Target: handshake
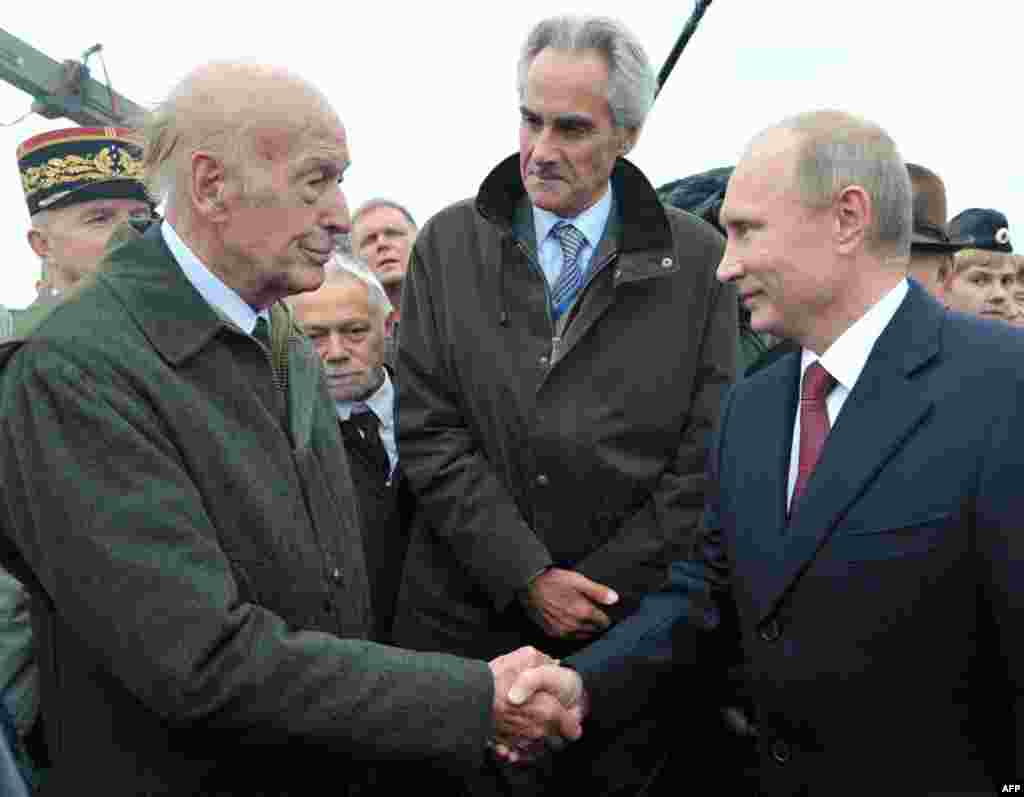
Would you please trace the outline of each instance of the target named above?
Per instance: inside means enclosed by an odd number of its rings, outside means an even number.
[[[574,741],[582,735],[582,722],[587,710],[587,700],[581,677],[573,670],[560,666],[557,661],[531,647],[524,647],[490,661],[490,666],[495,682],[494,709],[494,735],[490,744],[491,751],[499,760],[511,763],[526,763],[538,757],[549,749],[561,749],[567,740]]]

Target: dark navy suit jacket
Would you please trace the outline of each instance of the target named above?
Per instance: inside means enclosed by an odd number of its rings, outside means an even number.
[[[864,370],[836,421],[798,511],[788,523],[785,497],[801,360],[797,352],[735,386],[725,401],[709,465],[713,479],[702,543],[691,559],[673,564],[669,588],[648,598],[637,613],[567,662],[582,673],[591,695],[595,719],[615,720],[639,695],[671,661],[674,682],[700,677],[715,695],[717,674],[742,659],[759,727],[762,790],[769,795],[845,793],[878,794],[992,793],[992,786],[1024,778],[1022,687],[1024,670],[1024,333],[946,311],[912,280],[909,294],[873,349]]]

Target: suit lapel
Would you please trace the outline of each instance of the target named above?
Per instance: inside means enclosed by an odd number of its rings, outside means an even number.
[[[735,452],[728,467],[739,475],[735,477],[728,472],[724,473],[724,483],[737,485],[736,494],[730,498],[731,514],[742,520],[737,532],[739,547],[752,546],[750,557],[737,557],[740,562],[748,561],[759,567],[765,555],[774,555],[777,541],[784,531],[786,523],[785,501],[793,422],[796,409],[796,394],[799,375],[800,354],[790,354],[758,375],[747,396],[751,411],[735,413],[729,424],[729,440],[738,441],[728,449]]]
[[[932,409],[932,400],[920,393],[913,376],[937,354],[943,309],[912,282],[911,290],[876,345],[830,433],[800,505],[785,533],[779,536],[776,561],[761,570],[760,584],[755,592],[759,620],[764,619],[807,566],[852,505],[880,473],[888,461],[911,438]],[[792,413],[783,436],[791,445]],[[796,388],[794,379],[791,402],[795,402]],[[781,471],[785,486],[788,469]]]

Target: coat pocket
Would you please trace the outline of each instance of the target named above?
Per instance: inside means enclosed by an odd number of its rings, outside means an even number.
[[[898,558],[905,556],[926,553],[940,544],[950,524],[951,512],[939,512],[886,525],[838,530],[830,540],[827,546],[836,558],[848,561],[872,561]]]

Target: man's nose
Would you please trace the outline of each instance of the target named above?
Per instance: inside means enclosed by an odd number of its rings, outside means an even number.
[[[326,203],[321,220],[321,225],[328,229],[329,234],[334,235],[348,234],[351,229],[351,216],[344,192],[339,184],[326,193]]]
[[[557,143],[554,136],[554,131],[549,127],[545,127],[538,132],[534,138],[532,152],[532,160],[536,163],[553,163],[557,161]]]
[[[993,288],[990,294],[989,300],[994,303],[999,304],[1003,303],[1009,300],[1011,293],[1011,289],[998,280],[993,282]]]
[[[727,283],[741,277],[743,272],[742,266],[738,258],[733,256],[728,246],[716,270],[716,278],[723,283]]]
[[[327,333],[324,345],[325,359],[330,362],[346,362],[349,358],[349,352],[343,336],[335,331]]]

